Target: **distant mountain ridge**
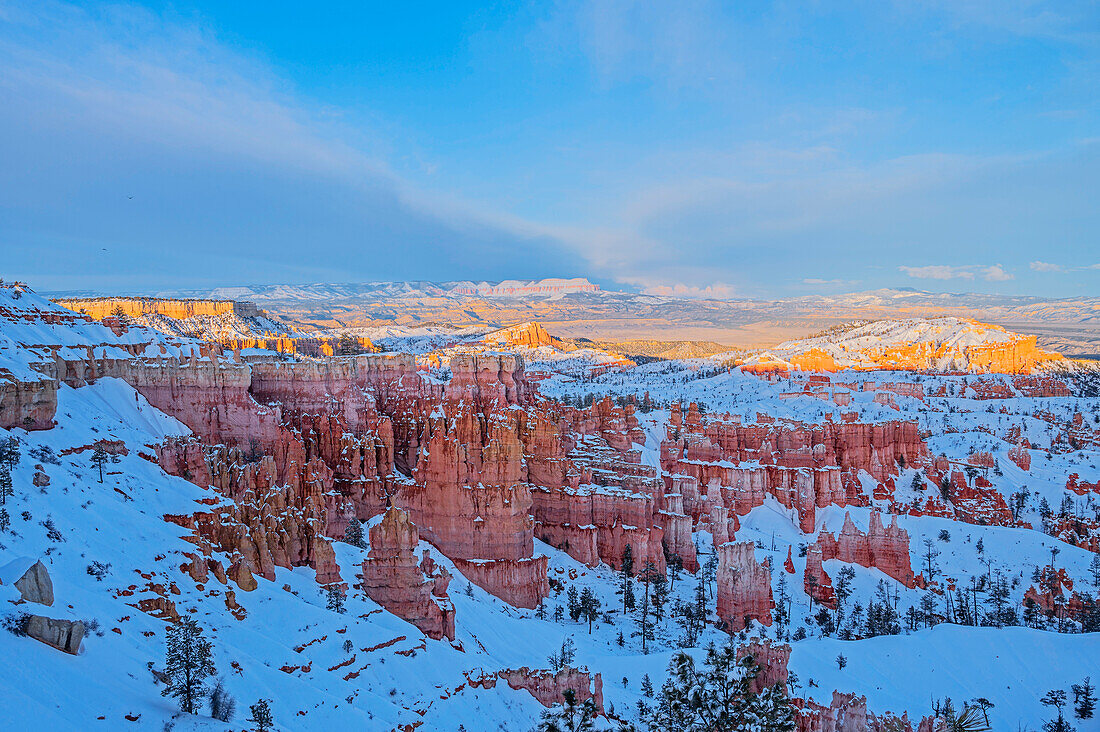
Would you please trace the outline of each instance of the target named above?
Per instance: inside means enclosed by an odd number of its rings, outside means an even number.
[[[416,281],[247,286],[151,293],[160,296],[255,301],[273,315],[307,332],[351,329],[447,327],[497,329],[537,319],[561,337],[614,341],[634,340],[707,341],[741,347],[772,347],[785,340],[797,339],[847,321],[915,317],[963,317],[1002,326],[1039,337],[1039,347],[1069,354],[1100,354],[1100,297],[1047,298],[1031,296],[972,293],[936,293],[906,288],[873,290],[833,295],[811,295],[778,299],[692,299],[602,289],[584,278],[488,282],[457,281],[443,282]]]

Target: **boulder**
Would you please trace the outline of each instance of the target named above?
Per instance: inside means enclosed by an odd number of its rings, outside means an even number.
[[[35,561],[28,558],[21,558],[12,561],[0,569],[0,584],[6,584],[14,586],[20,593],[23,601],[52,606],[54,601],[54,595],[52,581],[46,568],[41,561]]]
[[[79,620],[74,621],[61,619],[54,619],[36,615],[31,615],[28,620],[25,629],[28,636],[67,653],[75,655],[79,652],[80,647],[85,631],[84,623]]]

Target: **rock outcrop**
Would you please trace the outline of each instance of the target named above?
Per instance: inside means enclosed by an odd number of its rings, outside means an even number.
[[[914,422],[898,421],[871,423],[826,421],[819,424],[758,419],[756,424],[742,424],[740,419],[726,415],[699,415],[695,405],[690,405],[686,415],[674,403],[668,427],[668,438],[661,443],[661,464],[668,492],[681,493],[685,512],[697,521],[713,506],[727,507],[734,515],[745,515],[769,495],[798,513],[800,529],[805,533],[815,532],[816,509],[831,505],[867,505],[868,499],[857,476],[862,470],[884,484],[900,474],[899,465],[918,465],[927,460],[927,449]]]
[[[419,540],[418,528],[409,521],[407,513],[392,506],[369,530],[370,555],[362,564],[362,590],[373,600],[390,612],[410,622],[431,638],[438,640],[444,638],[455,639],[454,608],[447,595],[447,587],[451,578],[444,568],[435,565],[426,549],[418,563],[415,553]]]
[[[866,534],[859,530],[847,512],[841,533],[835,538],[828,532],[822,532],[814,546],[820,549],[821,561],[835,559],[869,568],[876,567],[908,588],[916,587],[916,579],[912,570],[909,549],[909,534],[897,525],[897,517],[893,516],[888,527],[883,526],[881,514],[876,511],[871,513],[869,529]],[[809,551],[806,565],[809,569],[811,561]]]
[[[506,681],[512,689],[523,689],[531,693],[533,697],[546,707],[551,707],[563,703],[563,693],[567,690],[573,690],[578,704],[591,699],[600,715],[604,714],[602,687],[602,678],[599,673],[592,675],[585,669],[564,668],[556,673],[549,670],[532,670],[525,667],[517,669],[508,669],[498,672],[497,676]]]
[[[755,545],[751,542],[726,543],[718,547],[717,594],[717,613],[729,632],[736,632],[744,629],[752,619],[770,627],[772,621],[771,611],[776,607],[773,598],[769,568],[755,560]]]

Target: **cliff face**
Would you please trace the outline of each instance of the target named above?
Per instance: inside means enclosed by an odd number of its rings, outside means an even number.
[[[728,631],[735,632],[745,629],[748,619],[754,619],[769,627],[772,622],[771,612],[775,606],[772,594],[770,570],[755,560],[755,545],[751,542],[725,543],[718,547],[717,596],[717,614],[726,624]]]
[[[771,351],[756,355],[745,362],[746,370],[755,373],[779,373],[794,370],[825,372],[845,370],[904,370],[908,371],[957,370],[980,373],[1029,374],[1041,364],[1062,359],[1060,354],[1043,351],[1037,347],[1037,337],[1012,333],[1001,327],[961,318],[944,317],[931,319],[911,319],[874,321],[848,330],[781,344]]]
[[[489,333],[481,339],[487,345],[505,349],[520,347],[536,348],[542,346],[547,346],[560,349],[564,348],[564,343],[559,339],[549,334],[541,323],[531,322],[513,326]]]
[[[48,379],[28,381],[17,380],[0,368],[0,428],[9,429],[13,427],[20,427],[26,429],[49,429],[52,425],[57,406],[57,383]]]
[[[684,510],[697,521],[707,516],[713,506],[728,508],[734,515],[744,515],[763,502],[768,493],[785,506],[797,510],[802,533],[814,533],[816,509],[831,505],[865,505],[868,500],[856,475],[863,470],[885,485],[892,485],[892,478],[900,473],[899,464],[915,465],[927,461],[927,449],[920,437],[915,422],[897,421],[878,423],[842,422],[804,423],[763,419],[754,424],[741,424],[739,419],[717,414],[702,418],[693,404],[685,416],[677,403],[673,405],[667,439],[661,443],[661,464],[668,491],[682,494]]]
[[[123,315],[133,318],[151,314],[156,314],[180,320],[206,315],[213,316],[231,313],[250,316],[258,315],[259,311],[255,304],[222,300],[202,300],[147,298],[83,298],[59,299],[54,301],[60,306],[74,311],[83,313],[96,320],[116,315],[119,310]]]

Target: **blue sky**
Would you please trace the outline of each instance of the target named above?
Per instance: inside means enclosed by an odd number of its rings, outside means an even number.
[[[67,4],[0,0],[0,274],[46,289],[141,290],[244,283],[587,276],[608,286],[706,296],[791,296],[895,286],[1056,296],[1100,294],[1100,12],[1096,2],[987,1],[746,3],[674,2],[409,3],[175,2]]]

